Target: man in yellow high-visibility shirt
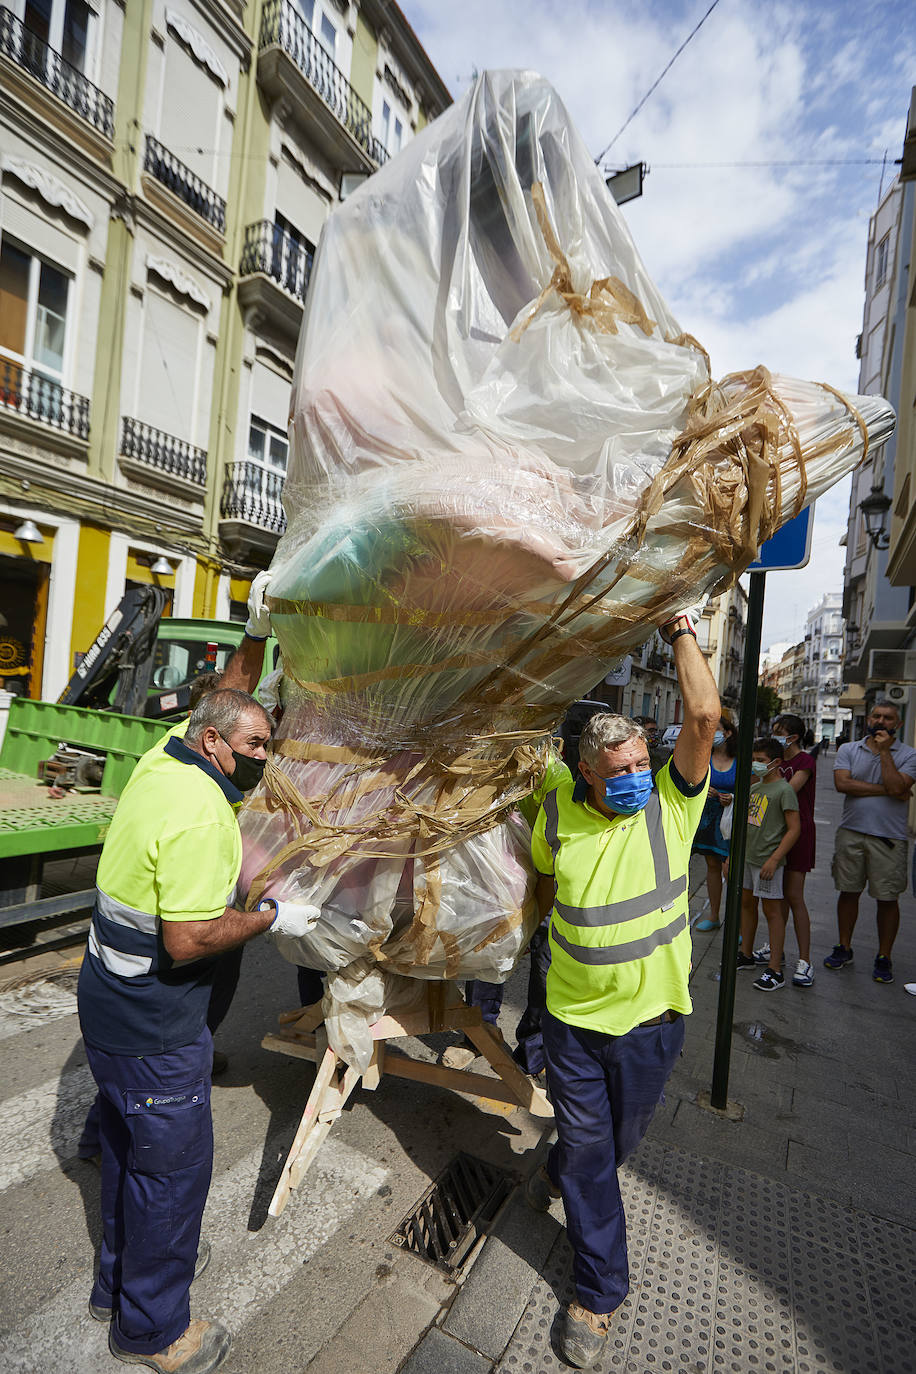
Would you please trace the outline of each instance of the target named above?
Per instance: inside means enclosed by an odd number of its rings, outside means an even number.
[[[707,794],[711,746],[721,713],[717,690],[687,614],[662,625],[662,637],[671,644],[686,715],[671,757],[653,781],[645,730],[627,717],[599,713],[585,726],[579,743],[579,779],[561,783],[545,797],[531,836],[540,907],[551,919],[547,1009],[542,1023],[548,1080],[559,1135],[546,1164],[528,1182],[530,1204],[545,1210],[552,1196],[562,1195],[575,1262],[576,1299],[563,1314],[560,1352],[569,1363],[584,1368],[598,1360],[606,1342],[609,1318],[628,1293],[627,1238],[616,1168],[642,1139],[685,1039],[683,1016],[692,1010],[688,984],[691,954],[687,877],[691,846]]]

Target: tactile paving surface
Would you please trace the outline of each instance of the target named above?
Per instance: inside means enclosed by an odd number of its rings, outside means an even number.
[[[596,1374],[668,1374],[916,1374],[914,1255],[916,1233],[744,1171],[647,1141],[620,1174],[627,1217],[631,1289],[628,1300],[613,1318],[608,1343]],[[557,1241],[498,1369],[506,1374],[562,1374],[569,1369],[554,1350],[558,1307],[573,1297],[570,1249],[564,1232]]]

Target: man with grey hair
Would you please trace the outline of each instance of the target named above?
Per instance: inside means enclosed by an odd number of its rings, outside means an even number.
[[[210,1095],[212,1036],[205,1022],[216,956],[253,938],[271,925],[275,912],[245,912],[231,905],[243,850],[235,811],[262,775],[272,732],[271,718],[251,696],[238,690],[218,690],[203,697],[190,718],[184,740],[174,735],[141,759],[122,794],[101,854],[88,947],[79,978],[78,1007],[89,1065],[99,1089],[103,1234],[98,1275],[90,1299],[91,1316],[110,1323],[109,1348],[123,1362],[144,1364],[164,1374],[208,1374],[222,1362],[230,1346],[229,1332],[217,1322],[190,1320],[189,1288],[206,1255],[198,1256],[201,1219],[210,1181],[213,1147]]]
[[[718,694],[689,616],[681,615],[661,626],[662,635],[672,646],[685,715],[671,758],[653,779],[645,730],[629,718],[608,713],[592,716],[579,739],[578,779],[559,783],[545,798],[533,830],[532,845],[542,916],[550,915],[550,966],[543,1031],[548,1080],[558,1137],[545,1166],[530,1178],[526,1195],[533,1206],[543,1210],[562,1193],[573,1256],[576,1297],[563,1314],[559,1351],[571,1365],[588,1366],[599,1358],[606,1342],[609,1318],[628,1294],[627,1236],[616,1169],[643,1137],[684,1041],[684,1015],[691,1011],[688,978],[691,958],[687,876],[692,840],[701,816],[708,787],[710,753],[721,710]]]
[[[894,981],[891,955],[899,924],[899,896],[907,885],[908,802],[916,776],[916,751],[894,739],[900,724],[900,713],[893,703],[879,698],[867,718],[865,739],[839,746],[834,763],[834,785],[845,797],[840,826],[836,834],[832,871],[837,892],[838,943],[824,961],[825,968],[838,972],[853,962],[852,937],[857,919],[860,895],[868,883],[869,894],[876,902],[878,949],[872,970],[873,981],[886,984]]]

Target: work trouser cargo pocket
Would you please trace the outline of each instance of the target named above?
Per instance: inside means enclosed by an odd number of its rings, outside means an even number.
[[[129,1169],[148,1174],[165,1174],[202,1165],[209,1161],[212,1144],[212,1123],[210,1109],[210,1084],[205,1078],[182,1087],[158,1091],[127,1090],[125,1094],[126,1120],[130,1134]]]

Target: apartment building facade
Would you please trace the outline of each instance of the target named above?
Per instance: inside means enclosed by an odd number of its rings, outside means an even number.
[[[912,178],[916,168],[902,169],[870,220],[865,275],[865,308],[858,350],[861,358],[859,391],[885,395],[898,413],[898,431],[852,475],[842,607],[845,623],[843,690],[838,703],[860,727],[871,702],[887,688],[887,669],[872,672],[876,654],[900,654],[916,637],[916,560],[912,555],[914,520],[913,483],[916,479],[912,415],[913,384],[916,377],[912,256],[916,226],[916,190]],[[869,505],[885,508],[887,530],[877,528],[870,534],[865,520]],[[912,105],[905,147],[916,142]],[[905,738],[912,739],[912,721],[906,722]],[[906,693],[899,702],[906,713]]]
[[[852,718],[849,709],[839,705],[842,688],[844,625],[841,593],[827,593],[807,615],[804,642],[804,655],[800,699],[796,712],[817,739],[826,738],[834,740]]]
[[[128,585],[152,582],[167,589],[173,614],[242,618],[251,576],[268,563],[285,523],[281,497],[286,464],[290,382],[312,263],[324,221],[337,203],[448,106],[449,94],[396,4],[376,0],[10,0],[0,8],[0,610],[0,687],[33,696],[55,697]]]

